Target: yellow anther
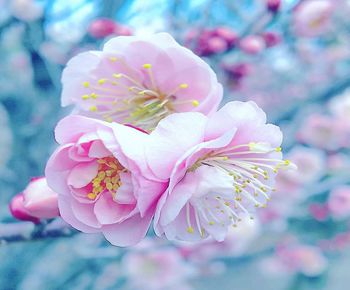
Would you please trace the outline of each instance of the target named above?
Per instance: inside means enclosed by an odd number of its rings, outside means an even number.
[[[255,206],[257,209],[260,205],[259,204],[255,204]]]
[[[184,83],[183,83],[178,86],[182,89],[184,89],[188,88],[188,84]]]
[[[92,193],[90,193],[87,195],[88,199],[94,200],[96,198],[96,194],[91,192]]]
[[[226,206],[230,206],[231,205],[230,202],[226,202],[224,203]]]
[[[152,68],[152,65],[148,63],[147,63],[143,65],[143,68],[148,69]]]
[[[88,100],[89,99],[89,95],[83,95],[82,98],[84,100]]]
[[[191,227],[188,227],[187,230],[188,233],[192,234],[194,231],[195,230]]]
[[[106,81],[106,79],[99,79],[98,82],[99,85],[103,85]]]
[[[92,93],[90,94],[91,98],[96,99],[97,98],[97,94],[96,93]]]
[[[233,224],[232,227],[235,228],[237,227],[237,224]]]
[[[228,156],[224,156],[221,158],[225,161],[227,161],[229,159]]]
[[[198,100],[193,100],[192,103],[193,106],[196,107],[200,105],[198,104],[200,104]]]
[[[111,183],[106,183],[106,187],[108,190],[112,190],[113,188],[113,184]]]
[[[90,84],[88,83],[90,82],[87,81],[83,82],[83,86],[86,88],[88,88]]]
[[[116,62],[117,60],[117,58],[115,57],[110,57],[110,61],[112,62]]]
[[[92,112],[96,112],[98,110],[96,106],[91,106],[89,110]]]
[[[282,150],[282,148],[280,147],[278,147],[274,150],[277,152],[281,152]]]
[[[214,225],[216,223],[212,221],[211,222],[210,220],[209,225]]]
[[[122,77],[122,74],[120,73],[116,74],[111,75],[113,76],[113,77],[118,79]]]
[[[284,164],[288,166],[288,164],[289,166],[291,162],[290,161],[290,160],[286,160],[285,159]]]

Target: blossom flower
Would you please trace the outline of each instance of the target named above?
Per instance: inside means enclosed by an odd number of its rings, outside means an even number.
[[[258,35],[251,35],[244,38],[239,42],[239,46],[241,50],[248,54],[253,54],[251,55],[257,54],[264,50],[265,48],[265,42],[264,38]]]
[[[321,35],[325,33],[330,30],[331,24],[331,18],[334,6],[329,0],[312,0],[310,1],[306,1],[297,6],[293,14],[294,19],[293,20],[294,30],[297,35],[307,37],[315,37]]]
[[[329,197],[328,204],[329,211],[333,218],[338,219],[342,219],[346,218],[350,216],[350,186],[339,186],[332,190]]]
[[[328,262],[322,252],[318,247],[299,244],[301,245],[293,245],[283,246],[278,248],[274,256],[267,259],[263,262],[263,268],[272,274],[295,273],[301,273],[306,276],[311,277],[316,277],[322,274],[327,268]]]
[[[44,9],[37,1],[31,0],[13,0],[11,1],[10,2],[10,10],[15,17],[23,21],[29,22],[37,20],[42,17]]]
[[[197,243],[181,242],[177,244],[180,249],[182,254],[185,258],[200,264],[204,264],[213,259],[220,257],[234,257],[244,255],[251,244],[260,234],[260,224],[258,220],[259,219],[251,220],[249,216],[243,216],[240,225],[240,227],[230,228],[226,238],[223,242],[218,242],[213,239],[207,239]]]
[[[155,217],[155,230],[158,235],[164,235],[169,239],[195,241],[200,240],[210,235],[218,241],[224,240],[229,226],[235,227],[241,219],[242,214],[248,214],[258,207],[265,207],[271,191],[274,191],[273,184],[275,174],[282,168],[288,168],[291,164],[289,160],[282,161],[280,144],[282,140],[282,135],[278,127],[266,123],[266,115],[254,102],[229,102],[209,119],[201,113],[184,113],[174,114],[161,121],[158,126],[150,135],[150,141],[146,149],[146,153],[149,166],[159,179],[166,179],[170,177],[169,187],[159,200]]]
[[[59,215],[58,207],[57,194],[48,187],[46,179],[43,176],[38,178],[33,178],[23,192],[23,204],[28,213],[34,217],[46,219],[51,218],[58,217]]]
[[[305,124],[298,133],[297,137],[300,141],[313,146],[323,149],[330,150],[336,150],[344,146],[347,146],[348,142],[346,138],[347,134],[345,134],[347,131],[347,124],[338,119],[333,118],[329,116],[317,114],[312,114],[306,119]]]
[[[344,122],[349,122],[350,120],[350,90],[346,90],[344,93],[330,101],[329,106],[331,113],[336,117],[342,120],[344,120]]]
[[[277,184],[278,192],[285,193],[295,193],[299,191],[304,185],[317,181],[325,174],[326,162],[326,157],[323,151],[317,149],[300,146],[296,146],[289,152],[288,157],[299,169],[295,171],[285,171],[281,172],[276,179]]]
[[[74,104],[78,113],[87,115],[110,122],[114,121],[122,123],[128,123],[151,131],[161,119],[173,112],[198,111],[208,115],[217,109],[222,97],[222,87],[217,81],[216,75],[206,63],[187,49],[179,45],[169,34],[161,33],[150,36],[141,37],[133,36],[121,36],[112,39],[105,44],[102,51],[91,51],[79,54],[68,62],[62,77],[63,90],[62,95],[62,106]]]
[[[49,185],[58,195],[58,204],[61,217],[68,223],[78,230],[89,233],[102,232],[106,239],[116,246],[129,246],[137,243],[145,236],[154,213],[155,202],[159,194],[164,191],[164,185],[153,180],[145,179],[143,175],[152,176],[145,165],[143,153],[143,146],[148,135],[133,128],[115,123],[111,124],[106,122],[81,116],[71,115],[59,122],[55,132],[56,139],[60,145],[50,158],[46,168],[46,177]]]
[[[147,252],[131,251],[126,254],[122,261],[122,266],[125,271],[129,281],[130,286],[140,289],[140,288],[150,290],[173,289],[182,289],[187,279],[194,275],[194,270],[192,266],[185,261],[175,248],[163,248],[161,249],[154,249]]]

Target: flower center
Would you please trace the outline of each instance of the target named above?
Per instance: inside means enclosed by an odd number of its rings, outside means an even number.
[[[198,100],[191,100],[181,101],[177,100],[176,94],[180,91],[188,88],[188,84],[184,83],[178,85],[168,92],[161,92],[156,82],[151,64],[144,64],[141,69],[148,80],[148,85],[136,78],[131,71],[130,74],[117,72],[105,78],[98,79],[95,83],[83,82],[83,86],[88,91],[81,98],[90,104],[90,111],[100,115],[104,120],[109,122],[123,120],[124,122],[144,128],[153,129],[161,119],[176,111],[174,106],[189,103],[195,107],[199,105]],[[119,61],[130,71],[132,70],[123,60],[115,57],[110,57],[109,61],[113,63]]]
[[[241,221],[240,214],[250,214],[251,208],[266,207],[266,202],[270,200],[269,193],[276,190],[268,184],[271,174],[276,174],[281,169],[295,166],[289,160],[275,159],[265,156],[275,152],[281,152],[281,147],[273,148],[267,143],[260,142],[240,145],[211,152],[196,161],[197,162],[188,169],[189,172],[194,171],[201,166],[211,166],[216,168],[232,177],[232,194],[222,193],[212,193],[198,199],[190,202],[192,206],[192,214],[188,203],[187,214],[187,231],[193,234],[191,216],[197,226],[199,231],[204,237],[204,230],[200,224],[204,222],[210,225],[219,224],[223,226],[232,225],[236,228],[237,222]]]
[[[95,200],[101,193],[105,191],[109,191],[114,198],[118,188],[121,186],[120,173],[122,172],[126,172],[126,169],[119,163],[117,159],[112,156],[107,157],[103,158],[97,160],[98,164],[98,172],[96,176],[92,179],[91,184],[92,188],[91,192],[87,194],[87,197],[92,200]]]

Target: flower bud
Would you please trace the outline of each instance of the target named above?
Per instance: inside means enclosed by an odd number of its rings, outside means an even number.
[[[281,4],[281,0],[267,0],[266,5],[267,9],[272,13],[277,13],[279,11]]]
[[[19,220],[35,222],[33,223],[39,223],[39,219],[35,217],[31,216],[25,208],[23,203],[24,201],[23,195],[21,192],[13,197],[9,205],[10,213],[11,211],[12,216]]]
[[[91,22],[88,31],[91,36],[98,39],[106,37],[111,35],[114,34],[117,27],[116,23],[112,20],[107,18],[99,18],[101,19],[96,19]]]
[[[31,180],[31,181],[23,192],[23,203],[24,207],[31,216],[39,218],[47,219],[57,217],[59,216],[58,203],[57,198],[57,194],[48,187],[45,177],[40,177]]]

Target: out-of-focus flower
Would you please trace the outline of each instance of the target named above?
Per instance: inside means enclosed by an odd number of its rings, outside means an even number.
[[[187,281],[185,280],[194,275],[194,269],[184,261],[182,257],[175,248],[164,248],[158,250],[154,249],[147,252],[131,251],[126,254],[122,261],[122,266],[128,279],[128,283],[131,287],[135,287],[137,289],[156,290],[169,289],[179,289],[179,287]]]
[[[158,235],[164,235],[171,240],[198,241],[210,235],[219,242],[224,240],[229,227],[234,226],[241,220],[241,216],[249,213],[258,207],[265,207],[270,192],[274,190],[273,186],[275,175],[280,168],[288,168],[292,164],[289,160],[283,161],[280,146],[282,139],[282,135],[278,127],[270,124],[266,124],[266,115],[254,102],[229,102],[209,119],[200,113],[190,113],[174,114],[161,121],[159,125],[151,135],[147,156],[151,170],[158,173],[158,178],[165,179],[170,178],[169,188],[160,199],[155,217],[155,230]]]
[[[309,205],[309,209],[310,213],[316,220],[320,221],[324,221],[328,217],[329,209],[328,211],[328,206],[323,204],[318,203],[314,203]]]
[[[227,27],[218,27],[214,29],[196,30],[192,30],[187,36],[186,41],[189,45],[193,42],[195,47],[194,49],[195,53],[201,56],[209,56],[215,54],[222,53],[232,48],[236,43],[238,39],[238,35],[231,29]]]
[[[105,18],[98,18],[100,19],[96,19],[91,22],[89,28],[88,26],[88,31],[91,36],[95,38],[104,38],[108,36],[113,35],[117,26],[115,21],[111,19]]]
[[[63,107],[74,103],[77,112],[108,121],[114,121],[131,124],[148,130],[153,129],[161,119],[175,112],[198,111],[208,115],[217,109],[222,97],[222,87],[217,81],[216,75],[204,61],[185,48],[180,46],[171,36],[165,33],[160,33],[146,37],[139,37],[133,36],[113,38],[105,44],[103,51],[92,51],[80,54],[70,61],[63,73],[62,80],[63,85],[62,100]]]
[[[239,81],[250,73],[252,69],[250,64],[246,63],[236,63],[234,64],[224,64],[223,67],[228,76],[228,78],[235,81]]]
[[[326,162],[326,157],[323,151],[316,149],[299,146],[296,146],[289,152],[288,157],[298,168],[298,170],[292,171],[284,171],[279,174],[277,178],[277,182],[276,189],[281,192],[289,192],[294,191],[300,186],[304,186],[305,184],[309,184],[318,180],[323,176],[325,172]]]
[[[44,10],[42,5],[40,5],[37,1],[31,0],[11,0],[10,3],[10,10],[13,15],[14,16],[20,20],[28,22],[34,21],[42,17],[43,11]]]
[[[279,44],[282,40],[280,35],[274,32],[265,32],[261,34],[261,35],[265,42],[265,46],[268,48],[273,47]]]
[[[57,199],[57,195],[52,189],[48,187],[46,180],[43,176],[38,178],[33,178],[23,192],[23,204],[28,213],[32,216],[45,219],[52,218],[59,216],[58,203]]]
[[[185,258],[200,264],[206,264],[209,260],[221,257],[234,257],[243,255],[260,233],[260,224],[257,219],[253,220],[248,216],[243,217],[239,227],[233,227],[229,229],[226,239],[222,242],[218,242],[212,239],[208,239],[197,243],[179,242],[178,245],[182,254]]]
[[[280,9],[281,4],[281,0],[266,0],[266,6],[268,10],[269,11],[273,13],[275,13],[279,11]]]
[[[261,51],[265,49],[265,42],[263,37],[256,35],[251,35],[244,38],[239,42],[239,46],[241,50],[248,54],[257,54],[261,52]]]
[[[93,37],[98,39],[100,38],[104,38],[110,36],[128,36],[132,35],[132,33],[131,29],[118,23],[111,19],[107,18],[100,18],[92,21],[88,29],[89,34]]]
[[[306,276],[311,277],[315,277],[320,275],[324,273],[328,266],[328,262],[322,252],[318,247],[306,245],[292,245],[288,246],[283,246],[277,249],[275,256],[267,259],[263,262],[263,266],[265,271],[269,272],[274,275],[284,273],[301,273]]]
[[[330,194],[328,202],[328,207],[331,215],[336,219],[342,219],[346,218],[350,216],[350,186],[339,186],[331,191]]]
[[[30,221],[35,223],[39,223],[40,222],[39,218],[30,215],[26,208],[24,206],[24,198],[22,193],[15,195],[12,199],[9,205],[9,208],[12,215],[14,217],[17,219],[25,221]]]
[[[307,144],[312,145],[319,148],[329,150],[336,150],[344,146],[347,146],[347,133],[346,135],[348,125],[340,120],[333,118],[329,116],[317,114],[313,114],[308,117],[305,122],[304,126],[299,131],[297,136],[299,140]]]
[[[330,101],[329,106],[331,113],[336,117],[340,119],[344,122],[350,122],[350,90],[346,90],[343,94],[335,98]]]
[[[145,138],[149,136],[133,128],[114,123],[112,124],[94,119],[73,115],[65,118],[56,126],[55,136],[60,146],[49,159],[46,169],[46,176],[48,184],[58,195],[58,203],[61,217],[68,223],[77,229],[89,233],[102,232],[106,238],[114,245],[125,246],[136,244],[145,236],[154,213],[155,205],[160,193],[164,191],[166,184],[146,179],[142,176],[152,176],[145,164],[144,150]]]
[[[331,27],[332,24],[331,19],[334,6],[332,1],[326,0],[310,0],[308,1],[304,1],[300,3],[295,10],[293,14],[293,25],[295,33],[300,36],[309,37],[315,37],[327,33]]]

